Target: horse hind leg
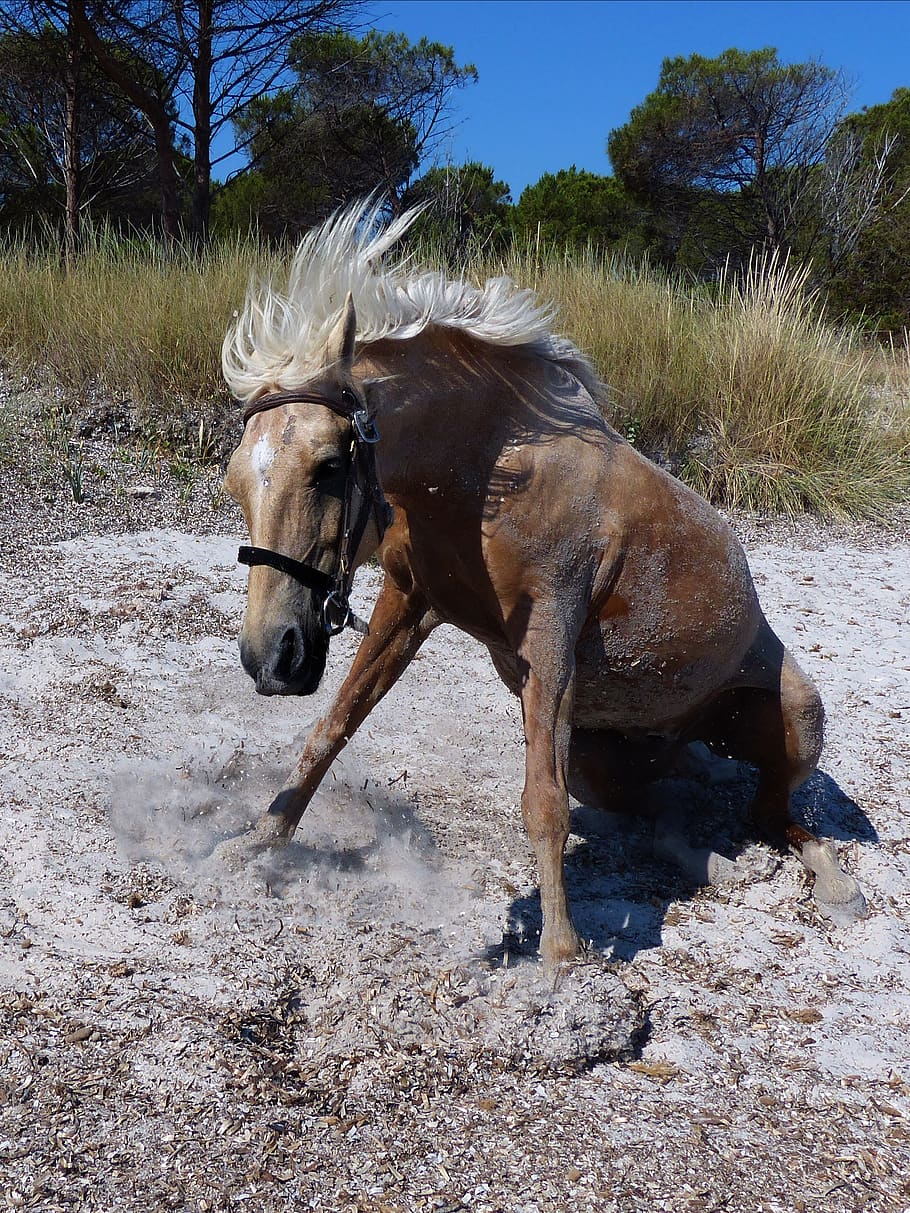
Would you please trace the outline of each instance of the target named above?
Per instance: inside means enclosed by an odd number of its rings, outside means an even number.
[[[686,839],[684,816],[676,802],[655,803],[651,786],[676,768],[682,743],[670,739],[652,738],[632,740],[613,732],[575,728],[572,733],[568,774],[569,791],[580,802],[597,809],[628,814],[654,813],[654,851],[656,856],[680,870],[695,884],[727,884],[744,877],[733,861],[708,848],[693,848]]]
[[[866,903],[857,881],[841,868],[833,842],[820,840],[793,820],[790,807],[792,794],[815,770],[823,747],[824,712],[817,688],[787,652],[783,652],[778,691],[742,688],[723,694],[712,710],[708,728],[698,736],[711,747],[734,758],[754,764],[759,770],[759,784],[750,812],[759,831],[774,841],[785,840],[814,878],[813,896],[820,912],[840,926],[848,924],[866,915]]]
[[[631,741],[612,731],[580,728],[572,729],[567,776],[569,792],[581,803],[603,811],[633,813],[639,811],[646,796],[648,785],[664,774],[671,760],[666,746],[657,740],[642,742]]]

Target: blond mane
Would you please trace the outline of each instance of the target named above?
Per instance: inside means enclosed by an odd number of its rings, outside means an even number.
[[[562,363],[596,397],[603,390],[587,360],[572,343],[550,332],[555,309],[539,303],[531,290],[518,288],[508,276],[489,279],[482,289],[462,279],[451,279],[437,271],[413,272],[406,258],[396,258],[390,253],[421,212],[418,207],[383,225],[378,204],[361,202],[337,213],[303,238],[291,263],[286,290],[277,290],[272,279],[251,282],[243,308],[227,331],[222,348],[222,372],[233,395],[244,403],[267,389],[300,387],[324,367],[326,344],[349,292],[353,295],[357,317],[357,341],[360,346],[384,339],[407,340],[432,325],[459,330],[491,345],[530,347],[530,351],[548,360]]]

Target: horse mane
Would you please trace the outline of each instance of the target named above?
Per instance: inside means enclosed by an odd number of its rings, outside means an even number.
[[[286,291],[277,289],[271,277],[250,282],[243,308],[230,325],[222,346],[222,369],[234,397],[246,403],[265,390],[295,388],[314,378],[324,367],[326,346],[349,292],[353,295],[357,318],[356,342],[362,346],[384,339],[407,340],[431,325],[454,329],[494,346],[521,347],[545,359],[562,364],[598,400],[605,392],[588,360],[571,342],[550,332],[555,310],[505,276],[489,279],[482,288],[462,279],[453,279],[438,271],[413,271],[407,257],[394,257],[391,252],[423,210],[415,207],[390,222],[382,222],[380,203],[360,202],[340,211],[302,238],[291,264]]]

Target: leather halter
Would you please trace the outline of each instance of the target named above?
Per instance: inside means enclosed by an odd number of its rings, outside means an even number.
[[[260,547],[240,546],[237,561],[250,566],[266,565],[289,576],[311,590],[322,599],[323,624],[328,635],[332,637],[348,627],[362,635],[368,635],[368,624],[354,614],[349,605],[349,597],[353,575],[352,563],[372,513],[381,540],[392,518],[392,511],[384,497],[377,477],[374,448],[379,439],[379,433],[375,423],[352,390],[343,388],[338,399],[305,389],[275,392],[260,397],[246,406],[243,415],[244,426],[257,414],[286,404],[311,403],[326,407],[349,422],[351,427],[350,465],[346,480],[335,574],[329,574],[281,553]],[[355,516],[353,499],[356,490],[359,500]]]

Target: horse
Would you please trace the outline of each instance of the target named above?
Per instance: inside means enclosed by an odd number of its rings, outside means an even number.
[[[243,510],[251,541],[239,557],[251,567],[240,644],[241,662],[262,695],[310,695],[323,677],[331,634],[352,625],[365,635],[330,709],[313,728],[295,771],[252,829],[226,847],[235,858],[287,844],[330,764],[439,624],[451,623],[485,644],[499,677],[520,701],[527,752],[520,810],[537,860],[542,917],[539,952],[548,967],[572,960],[580,950],[565,891],[563,857],[570,826],[570,794],[590,806],[636,810],[648,785],[672,771],[693,741],[759,769],[751,819],[762,834],[793,849],[813,878],[818,908],[841,921],[852,921],[866,910],[859,884],[839,864],[835,849],[793,821],[790,796],[816,768],[823,745],[823,708],[818,692],[765,620],[742,549],[731,528],[708,502],[635,450],[605,419],[609,392],[579,349],[553,332],[553,310],[503,276],[480,287],[437,271],[417,272],[392,251],[417,216],[415,210],[385,222],[374,204],[360,204],[339,212],[301,240],[283,290],[271,279],[252,285],[223,342],[225,382],[244,409],[244,432],[228,466],[224,488]],[[725,874],[723,857],[689,848],[679,829],[665,824],[657,829],[658,849],[707,880]],[[385,576],[367,627],[353,615],[347,600],[355,570],[375,553]]]

